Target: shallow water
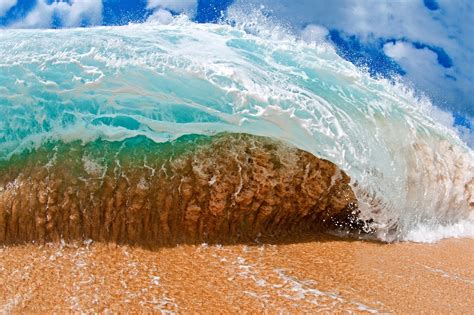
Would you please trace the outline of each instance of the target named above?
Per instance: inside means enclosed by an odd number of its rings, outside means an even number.
[[[328,312],[381,313],[414,313],[423,312],[446,313],[470,313],[474,306],[474,239],[452,239],[433,244],[398,243],[384,244],[373,242],[341,240],[329,236],[313,236],[302,238],[296,243],[259,244],[227,246],[213,245],[182,246],[151,251],[139,248],[98,243],[31,245],[0,248],[0,281],[5,284],[0,292],[0,310],[14,313],[35,312],[67,312],[71,311],[96,312],[113,311],[189,313],[205,310],[209,313],[305,313]]]

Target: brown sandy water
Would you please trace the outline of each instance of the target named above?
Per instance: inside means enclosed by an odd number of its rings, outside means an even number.
[[[239,245],[184,245],[151,251],[142,248],[96,243],[74,245],[58,244],[12,246],[0,249],[0,279],[3,285],[0,291],[0,312],[23,313],[62,312],[78,311],[85,312],[116,312],[237,313],[313,313],[318,312],[393,313],[472,313],[474,309],[474,239],[452,239],[433,244],[402,243],[384,244],[374,242],[345,240],[326,236],[317,237],[313,236],[295,243]]]
[[[360,231],[359,208],[347,174],[332,163],[272,139],[239,134],[223,134],[212,137],[185,137],[172,143],[158,144],[146,139],[138,138],[115,143],[100,140],[88,143],[49,143],[0,163],[0,247],[0,313],[102,312],[213,313],[284,313],[345,312],[366,313],[407,312],[468,313],[474,309],[474,239],[446,240],[433,245],[409,243],[384,244],[335,238],[319,233],[328,229],[341,228]],[[226,245],[207,245],[203,242]]]
[[[259,235],[292,235],[333,226],[356,226],[357,201],[349,184],[350,178],[334,164],[303,151],[271,139],[241,134],[222,134],[214,137],[184,137],[170,143],[159,144],[145,138],[138,138],[117,142],[98,141],[87,143],[50,143],[23,155],[17,155],[6,161],[0,161],[0,244],[20,244],[33,241],[39,242],[89,240],[153,247],[182,243],[218,242],[223,243],[252,240]]]

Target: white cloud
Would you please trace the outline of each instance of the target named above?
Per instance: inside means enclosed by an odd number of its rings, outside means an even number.
[[[75,27],[79,26],[83,23],[87,23],[89,25],[99,25],[102,21],[102,11],[103,7],[102,0],[83,0],[61,1],[55,1],[49,4],[44,0],[38,0],[35,7],[25,18],[14,23],[10,26],[20,28],[46,28],[51,27],[54,15],[58,17],[63,27]]]
[[[190,16],[194,16],[197,8],[197,0],[147,0],[147,9],[153,10],[160,9],[165,10],[172,11],[176,13],[184,13]]]
[[[158,9],[154,11],[154,13],[146,20],[149,22],[161,24],[168,24],[172,22],[173,18],[172,14],[168,11],[163,9]]]
[[[47,28],[51,26],[53,14],[53,7],[48,5],[43,1],[39,0],[35,8],[27,14],[27,16],[22,20],[13,23],[12,27],[25,28]]]
[[[386,43],[383,48],[385,54],[397,62],[406,72],[406,78],[414,83],[420,89],[429,91],[430,96],[435,97],[440,100],[445,99],[445,89],[447,88],[445,77],[450,71],[439,64],[437,60],[437,54],[428,48],[416,48],[413,44],[402,41],[398,41],[394,43]],[[450,81],[450,85],[454,84]]]
[[[59,12],[62,18],[63,24],[64,26],[69,27],[79,26],[83,20],[90,22],[90,24],[95,25],[101,24],[102,20],[102,11],[103,7],[102,0],[74,0],[69,6],[64,2],[59,2],[60,6],[58,5]]]
[[[4,16],[12,7],[16,5],[17,1],[18,0],[0,0],[0,17]]]
[[[455,126],[455,119],[451,112],[445,111],[437,107],[432,106],[430,110],[430,116],[440,123],[447,127],[456,131],[460,137],[469,147],[474,148],[474,130],[468,128],[462,125]],[[468,122],[470,126],[474,126],[474,117],[467,117]]]
[[[318,42],[325,41],[326,37],[329,33],[329,31],[324,27],[319,25],[313,24],[309,24],[302,30],[300,35],[302,39],[308,42]]]

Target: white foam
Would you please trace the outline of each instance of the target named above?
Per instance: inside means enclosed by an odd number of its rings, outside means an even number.
[[[409,241],[421,243],[434,243],[447,238],[474,238],[474,218],[471,219],[461,220],[458,222],[452,224],[444,225],[439,224],[437,225],[420,224],[416,226],[413,230],[409,231],[404,240]]]

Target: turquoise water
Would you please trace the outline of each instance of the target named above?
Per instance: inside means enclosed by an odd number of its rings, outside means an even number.
[[[474,236],[473,201],[474,154],[454,133],[430,117],[432,106],[427,100],[416,98],[410,90],[402,85],[374,78],[338,56],[331,46],[303,43],[285,34],[253,35],[235,26],[199,24],[179,19],[165,26],[148,24],[82,29],[52,30],[0,30],[0,157],[7,161],[13,155],[51,140],[88,142],[98,139],[117,142],[142,135],[155,142],[167,142],[185,135],[210,135],[225,131],[247,133],[280,139],[337,164],[351,176],[365,219],[371,219],[380,239],[415,239],[419,230],[435,231],[442,236],[446,228],[458,224],[463,226],[460,236]]]

